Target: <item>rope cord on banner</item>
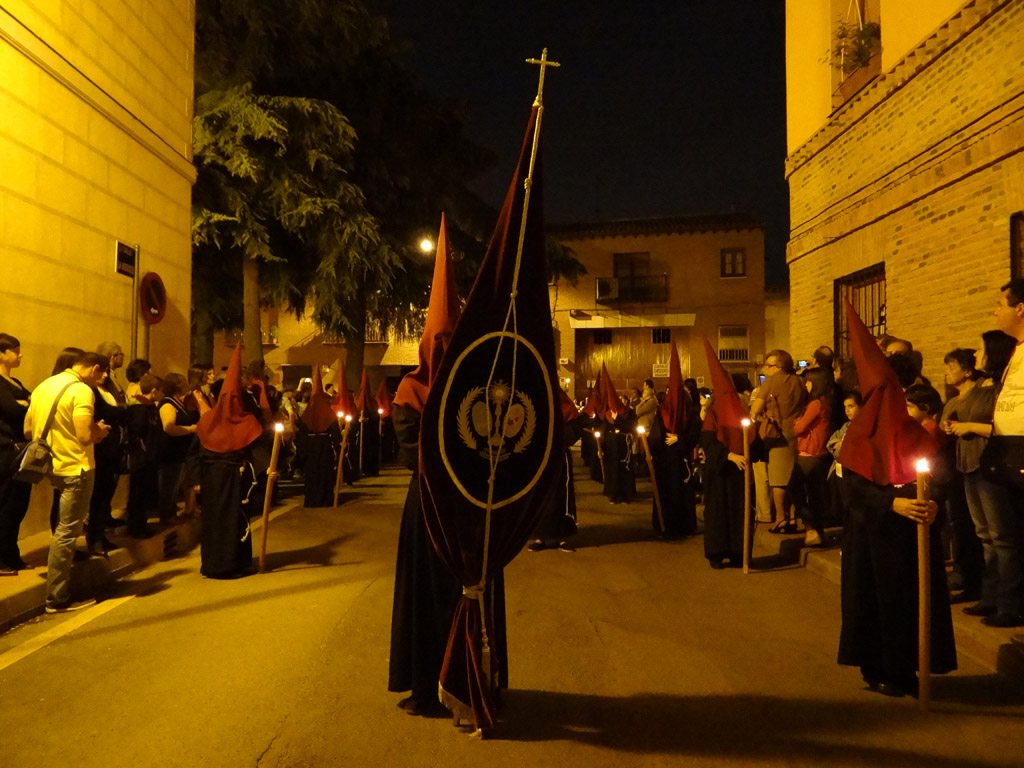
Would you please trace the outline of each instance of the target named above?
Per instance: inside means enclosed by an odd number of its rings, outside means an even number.
[[[511,323],[513,338],[512,377],[508,401],[511,405],[515,395],[518,347],[518,323],[517,306],[518,286],[535,165],[537,156],[543,111],[542,95],[546,67],[561,65],[547,60],[547,49],[544,48],[541,59],[528,59],[527,63],[540,64],[540,76],[537,95],[533,105],[537,107],[528,171],[524,184],[523,204],[509,305],[488,378],[485,396],[487,400],[487,433],[491,436],[493,428],[490,403],[491,388],[504,341]],[[490,652],[486,624],[485,587],[486,588],[495,477],[504,444],[500,441],[488,442],[489,470],[481,576],[476,592],[480,604],[482,633],[482,649],[487,675],[490,679]],[[503,423],[498,426],[504,436]],[[496,417],[501,419],[500,406]]]

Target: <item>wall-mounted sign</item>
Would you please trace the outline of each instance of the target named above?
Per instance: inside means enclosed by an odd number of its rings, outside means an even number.
[[[118,241],[116,242],[115,261],[115,269],[116,273],[133,278],[135,277],[137,261],[137,249],[133,246]]]
[[[149,325],[155,325],[163,319],[167,306],[167,296],[165,287],[158,273],[150,272],[145,275],[140,282],[139,292],[140,310],[143,318]]]
[[[666,378],[670,376],[670,363],[654,363],[652,366],[652,378]]]

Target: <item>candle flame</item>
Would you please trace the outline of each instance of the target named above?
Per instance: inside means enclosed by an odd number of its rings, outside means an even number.
[[[337,418],[340,419],[344,418],[345,416],[344,412],[339,410],[338,412],[337,410]]]
[[[929,463],[927,459],[921,459],[916,462],[915,469],[916,467],[916,472],[920,474],[927,473],[930,471],[930,467]]]
[[[284,431],[284,426],[282,423],[278,422],[273,425],[275,426],[274,427],[275,431],[280,433]]]
[[[382,408],[378,408],[377,411],[379,415],[383,415],[384,411]]]
[[[742,427],[746,428],[750,426],[752,422],[748,419],[744,418],[741,422]]]
[[[351,422],[352,418],[352,416],[350,415],[346,415],[345,417],[345,421],[347,422]]]
[[[638,434],[643,435],[646,433],[646,429],[642,426],[638,426],[637,429]]]
[[[601,436],[601,432],[599,431],[595,431],[594,435],[598,440]]]

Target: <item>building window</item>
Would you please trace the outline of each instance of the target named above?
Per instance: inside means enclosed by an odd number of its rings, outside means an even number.
[[[879,337],[886,332],[886,297],[885,264],[881,263],[836,280],[834,284],[834,315],[835,343],[834,348],[839,359],[844,361],[851,359],[849,330],[844,305],[844,300],[850,303],[873,336]]]
[[[1010,265],[1011,279],[1024,278],[1024,212],[1016,212],[1010,216]]]
[[[667,344],[671,342],[671,329],[667,328],[656,328],[652,330],[652,344]]]
[[[612,343],[612,334],[610,329],[595,329],[593,335],[593,340],[595,345],[610,344]]]
[[[746,277],[746,271],[745,249],[739,248],[721,249],[721,277],[725,278],[736,277]]]
[[[650,272],[650,252],[632,252],[630,253],[614,253],[613,260],[614,277],[629,279],[648,276]]]
[[[749,360],[748,326],[721,326],[719,330],[718,349],[719,360],[723,362],[745,362]]]

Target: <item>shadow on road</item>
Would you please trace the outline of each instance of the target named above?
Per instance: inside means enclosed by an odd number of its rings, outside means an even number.
[[[297,549],[266,553],[266,571],[296,570],[301,568],[322,567],[334,564],[331,560],[342,544],[354,538],[354,534],[346,533],[318,545]]]
[[[842,752],[842,763],[889,765],[928,768],[997,768],[1010,764],[949,758],[919,752],[921,745],[912,743],[885,746],[857,743],[856,734],[877,731],[899,731],[901,724],[920,723],[921,718],[934,717],[897,701],[891,707],[879,706],[877,699],[858,703],[752,696],[680,696],[654,694],[614,697],[513,689],[506,694],[505,720],[494,733],[495,740],[524,741],[571,741],[625,753],[684,755],[733,759],[737,764],[778,761],[782,764],[829,764],[835,762],[837,748]],[[936,681],[935,690],[949,700],[944,687],[954,679]],[[845,733],[841,745],[836,743],[836,732]]]

